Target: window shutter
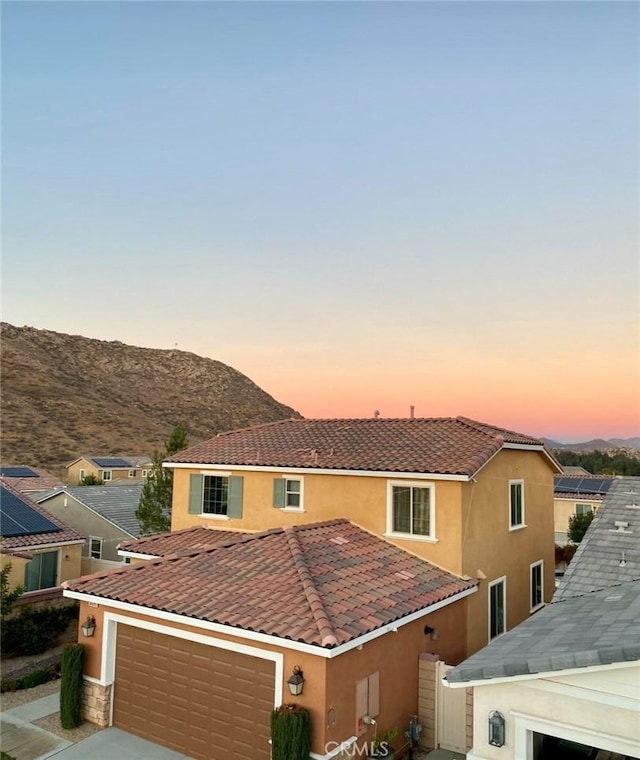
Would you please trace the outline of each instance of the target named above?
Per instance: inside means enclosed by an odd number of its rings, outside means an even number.
[[[203,476],[199,474],[192,474],[190,477],[189,502],[189,514],[201,514],[203,506]]]
[[[228,503],[228,508],[227,515],[231,518],[242,518],[243,484],[243,476],[229,476]]]
[[[284,508],[286,504],[286,478],[274,478],[273,497],[273,506],[276,508]]]

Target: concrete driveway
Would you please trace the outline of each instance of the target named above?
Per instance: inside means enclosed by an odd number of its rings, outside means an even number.
[[[33,724],[32,721],[38,720],[59,711],[59,697],[58,692],[0,713],[0,734],[2,750],[18,760],[45,760],[50,757],[59,760],[112,760],[117,757],[123,760],[191,760],[185,755],[139,738],[115,728],[108,728],[97,732],[75,743]]]

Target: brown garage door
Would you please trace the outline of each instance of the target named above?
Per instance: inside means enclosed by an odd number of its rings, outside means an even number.
[[[137,628],[118,624],[114,694],[113,724],[122,729],[200,760],[269,760],[270,713],[274,705],[274,662]]]

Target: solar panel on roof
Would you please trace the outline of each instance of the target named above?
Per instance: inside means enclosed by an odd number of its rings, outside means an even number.
[[[605,494],[607,493],[613,481],[611,478],[604,478],[584,477],[578,476],[572,477],[562,476],[555,479],[554,488],[557,493]]]
[[[112,468],[120,468],[118,467],[126,468],[130,468],[130,463],[122,458],[97,458],[93,460],[99,467]]]
[[[38,473],[27,467],[0,467],[0,475],[8,477],[38,477]]]
[[[0,535],[6,538],[18,536],[24,536],[45,533],[58,532],[63,529],[4,487],[0,487]]]

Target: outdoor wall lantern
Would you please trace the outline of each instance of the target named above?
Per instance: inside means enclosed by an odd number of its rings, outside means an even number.
[[[82,622],[81,628],[82,632],[85,637],[93,637],[96,627],[96,622],[93,616],[89,615],[83,623]]]
[[[287,682],[290,693],[294,696],[298,696],[302,693],[304,684],[304,678],[303,673],[299,666],[295,666],[292,673]]]
[[[503,715],[497,711],[493,711],[490,715],[488,720],[489,734],[489,745],[500,747],[504,745],[505,741],[505,720]]]

